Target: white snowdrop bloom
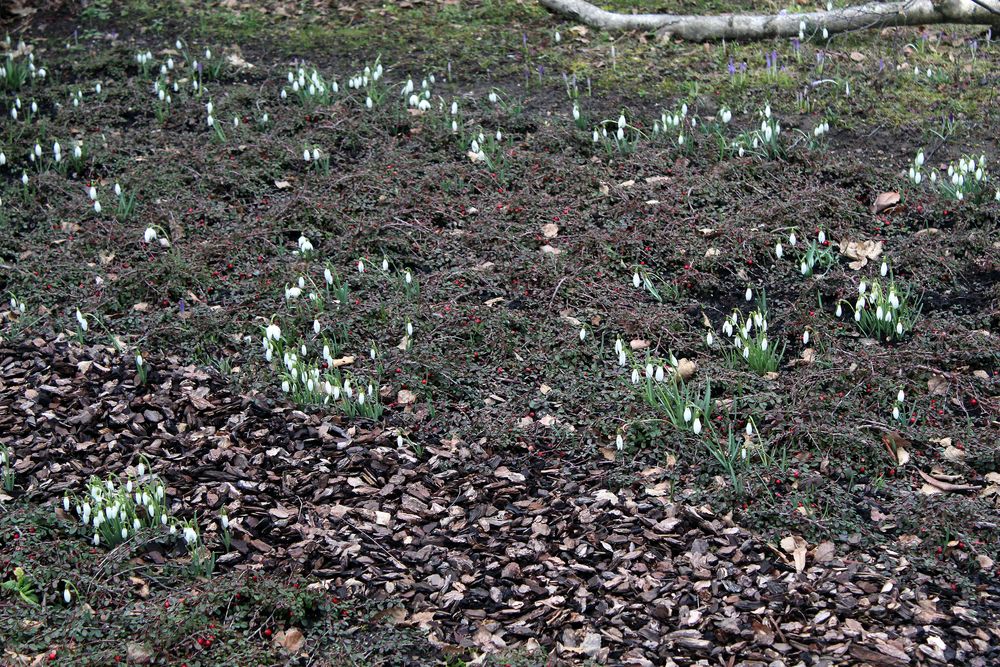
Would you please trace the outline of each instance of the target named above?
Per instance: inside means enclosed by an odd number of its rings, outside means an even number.
[[[583,341],[586,339],[586,330],[585,328],[581,328],[579,335],[580,340]]]
[[[641,280],[640,276],[638,272],[634,272],[632,279],[632,283],[635,288],[639,288],[641,284]]]
[[[820,229],[818,233],[817,239],[819,244],[824,244],[826,241],[826,236],[824,230]]]
[[[654,372],[654,367],[651,363],[647,363],[645,367],[645,375],[647,379],[652,379]]]
[[[625,366],[627,362],[627,358],[626,354],[623,350],[618,352],[618,362],[619,366]]]
[[[702,429],[702,424],[699,418],[695,418],[692,427],[693,432],[697,435],[701,433]]]
[[[892,411],[892,415],[894,419],[899,420],[900,416],[900,411],[898,405],[893,407]]]
[[[364,405],[366,398],[365,392],[363,391],[359,391],[357,401],[359,405]]]
[[[880,268],[880,272],[883,277],[887,276],[888,271],[888,267],[887,263],[883,261]]]
[[[683,419],[686,424],[691,421],[693,415],[690,406],[686,406],[683,413]]]
[[[842,317],[843,312],[841,303],[838,302],[835,312],[835,316],[838,318]]]
[[[775,247],[775,254],[778,259],[781,259],[783,256],[783,248],[782,243],[778,242]]]
[[[800,265],[800,271],[803,276],[807,276],[809,272],[809,268],[806,262],[802,261]]]
[[[365,266],[363,260],[359,260],[357,264],[357,268],[359,272],[360,273],[364,273],[365,269]]]
[[[414,328],[412,322],[407,321],[406,326],[406,331],[407,335],[412,337],[413,336]]]
[[[903,333],[903,329],[902,322],[897,322],[896,329],[896,334],[898,335],[902,335]]]
[[[904,402],[905,398],[905,394],[903,388],[898,391],[897,397],[897,401],[901,403]]]
[[[808,344],[810,339],[810,333],[808,329],[803,332],[802,338],[803,344]]]
[[[797,239],[794,231],[790,233],[789,238],[789,245],[793,247],[795,247],[797,242]]]
[[[859,295],[863,295],[866,293],[867,285],[866,283],[863,279],[859,284],[858,290],[859,294]]]
[[[854,317],[855,321],[860,322],[861,320],[861,312],[858,308],[858,310],[855,310],[855,312]]]
[[[314,148],[312,152],[312,160],[317,162],[320,158],[320,152],[318,148]]]
[[[706,335],[706,344],[710,347],[713,345],[714,339],[713,335],[711,331],[709,331]]]
[[[750,301],[752,300],[752,296],[753,296],[751,287],[748,286],[745,293],[745,300],[749,302]]]
[[[408,270],[407,269],[404,273],[404,282],[407,284],[412,284],[412,273]]]
[[[878,320],[882,320],[884,315],[882,306],[878,304],[876,311],[876,319]]]
[[[96,533],[93,535],[92,544],[97,547],[100,543],[100,539],[99,534],[95,532]]]
[[[743,355],[744,359],[748,359],[749,357],[749,347],[744,347],[743,350]]]
[[[321,330],[321,326],[319,321],[318,319],[313,321],[313,329],[315,334],[317,335],[319,334]]]
[[[75,315],[78,323],[82,331],[87,331],[89,327],[88,321],[78,308],[77,309]]]
[[[664,366],[657,366],[656,368],[654,377],[656,382],[663,382],[665,375]]]
[[[768,341],[766,337],[764,337],[761,341],[760,346],[762,351],[766,351],[768,347]]]
[[[299,289],[304,289],[305,285],[305,281],[303,276],[299,276],[297,282]]]
[[[333,281],[333,276],[331,271],[328,267],[324,271],[324,279],[327,285],[332,285]]]
[[[632,382],[634,385],[639,383],[640,377],[640,376],[639,372],[637,368],[633,368],[632,372],[631,377]]]
[[[290,391],[290,384],[288,380],[283,380],[281,386],[282,392],[285,393],[289,393]]]
[[[616,435],[616,447],[618,451],[623,451],[624,446],[624,442],[623,438],[621,434]]]
[[[308,148],[304,149],[302,154],[303,160],[303,161],[308,162],[310,161],[311,157],[310,151],[309,151]]]
[[[95,213],[100,214],[102,209],[100,202],[95,200],[93,204],[94,209]]]

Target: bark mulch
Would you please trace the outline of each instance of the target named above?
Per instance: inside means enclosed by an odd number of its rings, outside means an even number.
[[[132,363],[107,350],[38,339],[15,349],[0,347],[0,443],[13,449],[19,494],[38,502],[58,500],[65,490],[78,491],[89,476],[115,475],[145,456],[166,483],[177,514],[211,516],[225,504],[234,526],[234,550],[218,559],[224,568],[295,570],[326,581],[342,595],[399,600],[389,615],[394,622],[427,630],[433,642],[482,649],[538,645],[562,664],[673,665],[703,664],[748,665],[988,665],[1000,663],[1000,604],[995,585],[963,598],[944,575],[892,551],[859,553],[839,544],[795,545],[771,545],[712,510],[674,501],[666,469],[639,470],[631,486],[615,491],[604,481],[612,463],[591,460],[553,461],[490,453],[488,444],[454,438],[425,443],[421,457],[395,447],[395,433],[376,426],[347,425],[322,412],[310,414],[261,396],[241,395],[224,376],[168,359],[155,361],[149,385],[137,388]]]

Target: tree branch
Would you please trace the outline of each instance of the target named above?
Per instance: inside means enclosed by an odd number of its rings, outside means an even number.
[[[946,23],[1000,26],[1000,12],[985,4],[985,0],[908,0],[893,2],[874,2],[828,11],[764,15],[742,14],[725,14],[712,16],[660,14],[623,14],[606,11],[584,0],[540,0],[541,4],[554,12],[571,17],[589,26],[610,31],[656,31],[661,35],[692,41],[710,41],[726,39],[760,39],[798,36],[803,21],[809,34],[825,29],[831,34],[875,27],[906,26]]]

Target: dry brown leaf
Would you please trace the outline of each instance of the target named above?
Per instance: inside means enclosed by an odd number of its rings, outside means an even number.
[[[697,369],[697,363],[686,358],[678,359],[678,364],[675,370],[676,375],[686,382],[688,380],[693,376]]]
[[[290,188],[291,186],[290,182],[286,180],[275,180],[274,183],[275,187],[279,189],[279,190],[284,189]]]
[[[300,651],[304,643],[305,639],[302,633],[296,628],[291,628],[279,632],[275,635],[273,640],[276,645],[281,647],[290,653],[294,654]]]
[[[397,394],[397,403],[400,405],[406,405],[411,404],[416,402],[416,396],[414,392],[405,389],[401,389]]]
[[[866,265],[869,260],[874,260],[882,253],[883,245],[881,241],[874,241],[870,240],[862,241],[853,241],[841,240],[839,243],[839,250],[845,256],[853,260],[849,263],[849,267],[854,270],[858,270]]]
[[[879,213],[896,205],[900,202],[900,196],[898,192],[888,191],[890,192],[883,192],[878,195],[872,205],[872,212],[876,214]]]
[[[938,375],[933,375],[928,381],[928,389],[932,395],[943,395],[947,393],[948,382],[944,376]]]
[[[801,572],[805,569],[807,551],[808,551],[806,540],[798,536],[789,536],[782,539],[780,543],[781,548],[787,553],[791,554],[797,572]]]
[[[544,237],[549,239],[554,238],[558,235],[559,229],[558,225],[552,223],[548,223],[542,226],[542,233]]]

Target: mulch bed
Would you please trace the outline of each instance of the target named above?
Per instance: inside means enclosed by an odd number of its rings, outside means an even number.
[[[803,570],[798,572],[793,556],[707,509],[672,500],[667,471],[658,467],[640,471],[633,485],[616,491],[606,485],[610,462],[550,460],[492,454],[487,443],[450,439],[425,443],[421,458],[396,447],[394,431],[344,424],[332,415],[307,413],[260,395],[242,395],[221,375],[168,359],[151,361],[150,384],[137,388],[131,361],[103,348],[37,340],[16,348],[0,347],[0,443],[13,449],[19,494],[39,503],[59,499],[65,490],[79,491],[87,477],[119,474],[146,456],[166,483],[177,514],[211,517],[225,504],[234,526],[234,550],[218,559],[223,568],[294,570],[329,582],[341,595],[398,600],[390,619],[428,631],[433,642],[483,650],[538,645],[559,664],[600,663],[625,665],[704,664],[778,665],[863,664],[894,666],[922,664],[990,665],[1000,662],[1000,597],[995,583],[965,596],[941,574],[890,551],[855,553],[849,545],[809,545]]]

